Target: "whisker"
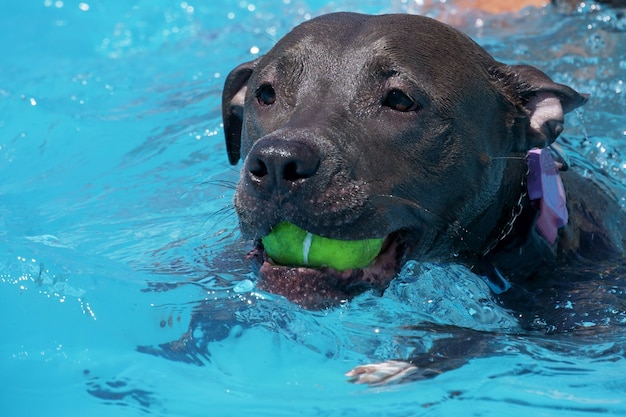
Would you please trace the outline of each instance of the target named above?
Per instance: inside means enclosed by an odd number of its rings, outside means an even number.
[[[489,158],[493,160],[497,159],[514,160],[519,160],[526,161],[526,158],[523,156],[518,156],[520,157],[514,156],[507,156],[505,157],[491,157]]]
[[[200,182],[195,186],[203,186],[212,185],[232,190],[236,189],[237,182],[235,181],[219,179],[212,179],[210,180],[205,180]]]
[[[232,204],[221,208],[208,214],[203,223],[203,235],[214,237],[223,234],[224,230],[229,232],[222,237],[229,237],[234,233],[238,233],[238,222],[234,208]]]
[[[403,197],[399,197],[391,194],[377,194],[370,197],[372,198],[376,198],[389,199],[402,204],[408,206],[418,209],[432,216],[437,217],[441,220],[440,216],[437,215],[413,200],[410,200]]]
[[[222,224],[228,219],[235,215],[234,205],[229,204],[209,214],[204,223],[205,224],[209,222],[209,221],[213,221],[214,225]]]
[[[472,234],[470,231],[465,228],[456,220],[445,218],[431,211],[415,201],[392,195],[377,194],[372,196],[372,198],[377,198],[390,199],[401,204],[417,209],[429,215],[441,224],[448,225],[448,232],[457,237],[466,244],[465,240],[463,238]]]

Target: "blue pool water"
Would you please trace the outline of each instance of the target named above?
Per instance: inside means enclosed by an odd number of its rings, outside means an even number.
[[[254,291],[254,278],[243,258],[248,245],[240,240],[231,203],[237,170],[226,163],[219,99],[225,76],[235,65],[261,54],[294,25],[320,13],[338,10],[370,12],[421,12],[445,20],[469,33],[501,61],[534,63],[557,79],[593,96],[586,108],[569,116],[567,135],[574,160],[591,175],[598,175],[626,205],[626,25],[623,14],[586,5],[566,15],[549,7],[502,18],[459,9],[453,1],[313,1],[287,0],[123,1],[25,0],[0,4],[0,288],[0,416],[216,416],[239,415],[268,416],[551,416],[626,415],[625,331],[586,338],[523,336],[507,338],[500,355],[472,360],[468,365],[428,381],[380,388],[350,385],[342,374],[358,364],[406,356],[416,344],[432,341],[431,331],[405,328],[425,321],[514,334],[517,324],[510,314],[488,298],[485,284],[460,266],[410,264],[382,298],[368,293],[339,309],[308,313],[277,297]],[[190,327],[195,340],[207,341],[206,347],[183,343]],[[608,315],[618,326],[626,322],[620,314]]]

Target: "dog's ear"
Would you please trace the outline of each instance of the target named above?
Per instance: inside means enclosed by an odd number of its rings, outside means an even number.
[[[225,83],[222,96],[222,113],[227,153],[230,164],[235,165],[240,158],[241,142],[241,137],[243,121],[244,104],[247,87],[247,83],[255,68],[258,60],[255,60],[241,64],[231,71],[227,77]]]
[[[585,103],[588,99],[588,95],[579,93],[565,85],[556,83],[544,73],[536,68],[528,65],[505,65],[499,64],[488,69],[494,82],[507,99],[511,103],[517,108],[515,125],[522,140],[518,145],[521,150],[528,150],[535,147],[543,148],[554,142],[563,129],[564,115]]]
[[[526,128],[526,146],[529,150],[534,147],[546,147],[556,140],[563,129],[564,115],[582,105],[588,100],[588,95],[579,93],[566,85],[556,83],[544,73],[536,68],[528,65],[515,65],[507,67],[515,79],[515,93],[519,102],[527,110],[529,117],[529,124]]]

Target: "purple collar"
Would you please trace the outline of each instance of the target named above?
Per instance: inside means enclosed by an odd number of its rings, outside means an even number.
[[[556,240],[558,229],[566,225],[568,221],[568,213],[566,205],[566,196],[562,181],[559,174],[559,168],[551,154],[550,149],[546,148],[540,149],[532,149],[527,153],[528,171],[527,180],[528,196],[530,200],[539,200],[540,213],[535,225],[536,228],[540,234],[551,246]]]
[[[562,181],[559,174],[559,170],[566,170],[568,166],[567,158],[557,145],[553,145],[547,148],[529,150],[527,154],[528,171],[526,179],[528,198],[539,206],[539,215],[534,225],[537,234],[531,232],[531,241],[533,235],[537,236],[551,247],[553,247],[558,233],[558,229],[566,225],[568,221],[568,213],[566,205],[566,196]],[[484,255],[486,256],[479,262],[481,275],[492,291],[497,295],[507,291],[512,286],[509,282],[491,262],[489,252],[503,238],[499,238]],[[516,218],[515,214],[509,225],[508,230]],[[559,162],[553,158],[553,151]],[[513,211],[519,213],[518,208]],[[518,204],[522,203],[523,196]],[[509,232],[504,232],[505,237]]]

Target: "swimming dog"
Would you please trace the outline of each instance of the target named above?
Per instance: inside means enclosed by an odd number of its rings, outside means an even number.
[[[564,115],[587,102],[587,96],[554,81],[537,68],[526,65],[507,65],[499,62],[466,35],[433,19],[415,15],[389,15],[371,16],[352,13],[334,13],[315,18],[296,27],[260,58],[239,65],[228,75],[223,92],[222,111],[229,163],[244,159],[234,201],[243,236],[257,242],[249,257],[259,269],[259,288],[282,295],[305,308],[323,308],[341,303],[367,290],[383,291],[408,259],[461,262],[486,279],[493,291],[510,306],[529,309],[522,297],[542,287],[563,266],[584,260],[593,261],[624,254],[626,218],[616,199],[595,182],[576,173],[555,141],[563,130]],[[367,268],[343,271],[277,264],[265,253],[260,239],[285,220],[319,236],[344,240],[384,238],[382,251]],[[360,368],[350,375],[364,379],[382,368]],[[400,366],[391,361],[392,376],[405,374],[410,361]]]

